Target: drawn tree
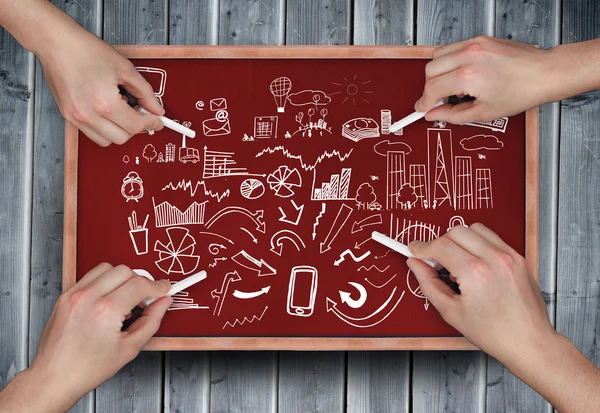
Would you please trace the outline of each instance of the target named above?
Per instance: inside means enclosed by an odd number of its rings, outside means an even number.
[[[144,148],[142,155],[148,162],[152,162],[157,156],[157,153],[155,147],[151,144],[147,144]]]
[[[377,198],[373,187],[368,183],[362,183],[359,187],[356,193],[355,201],[356,199],[358,209],[365,209],[372,203],[376,202]]]
[[[409,184],[404,184],[399,190],[396,199],[397,203],[399,203],[402,209],[407,210],[413,208],[416,203],[418,199],[414,188]]]

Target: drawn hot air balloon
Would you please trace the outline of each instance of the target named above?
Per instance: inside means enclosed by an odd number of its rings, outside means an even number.
[[[275,100],[277,107],[277,111],[280,113],[284,113],[287,99],[292,87],[292,83],[290,79],[286,77],[280,77],[272,81],[270,85],[270,90]]]

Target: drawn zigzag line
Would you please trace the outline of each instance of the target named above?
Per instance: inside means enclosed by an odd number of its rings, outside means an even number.
[[[325,212],[322,209],[321,211],[318,215],[315,220],[315,227],[318,226],[320,218],[324,215]]]
[[[304,163],[301,155],[294,155],[288,151],[285,147],[281,146],[277,146],[272,148],[267,148],[256,154],[256,158],[266,154],[273,154],[277,152],[281,152],[285,156],[290,159],[294,159],[299,161],[302,168],[306,171],[311,171],[315,169],[318,164],[322,162],[326,158],[331,158],[337,156],[340,161],[341,162],[349,158],[349,157],[352,152],[352,148],[350,151],[343,155],[337,150],[334,150],[330,152],[326,151],[321,154],[312,165]]]
[[[182,189],[182,190],[187,191],[189,190],[191,196],[195,196],[195,192],[196,193],[200,186],[202,186],[204,194],[212,198],[216,198],[219,203],[222,199],[230,195],[230,191],[228,188],[224,193],[215,192],[207,189],[204,181],[197,181],[194,186],[191,180],[182,180],[175,185],[171,182],[165,186],[162,190],[170,189],[174,191]]]
[[[390,266],[389,265],[383,269],[381,269],[375,265],[371,265],[370,267],[367,267],[363,265],[358,268],[358,271],[362,271],[360,270],[363,269],[367,271],[371,271],[373,268],[377,270],[378,272],[382,273],[386,271]]]
[[[237,324],[241,326],[247,322],[248,323],[252,323],[255,321],[261,321],[268,308],[268,306],[266,306],[259,318],[255,315],[250,319],[249,319],[245,316],[241,322],[238,318],[233,323],[233,324],[228,321],[227,321],[223,327],[223,329],[228,326],[233,327]]]

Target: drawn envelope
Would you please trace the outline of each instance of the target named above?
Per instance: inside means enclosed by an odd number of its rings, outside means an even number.
[[[227,103],[225,98],[215,98],[210,101],[210,111],[226,110],[227,108]]]
[[[207,119],[207,120],[203,121],[203,127],[204,135],[208,137],[213,136],[217,136],[226,135],[231,133],[230,121],[226,118],[222,120],[217,118]]]

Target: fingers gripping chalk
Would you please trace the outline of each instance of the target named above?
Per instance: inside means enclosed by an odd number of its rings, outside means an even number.
[[[207,272],[203,270],[192,275],[172,285],[170,289],[165,296],[172,296],[207,278]],[[152,276],[148,272],[144,270],[132,270],[137,274],[145,277],[149,279],[153,280]],[[148,298],[143,301],[145,306],[149,306],[160,298]]]
[[[164,126],[191,138],[195,138],[196,132],[164,116],[158,116]],[[143,115],[153,115],[145,109],[139,106],[138,112]]]
[[[437,262],[433,260],[421,259],[414,256],[410,251],[408,246],[393,239],[387,236],[376,231],[372,231],[372,239],[381,244],[403,255],[408,258],[415,258],[419,259],[434,269],[438,266]]]
[[[389,129],[391,133],[394,133],[417,121],[425,116],[427,112],[415,112],[398,121],[392,124]],[[438,100],[430,110],[440,106],[446,103],[442,100]]]

